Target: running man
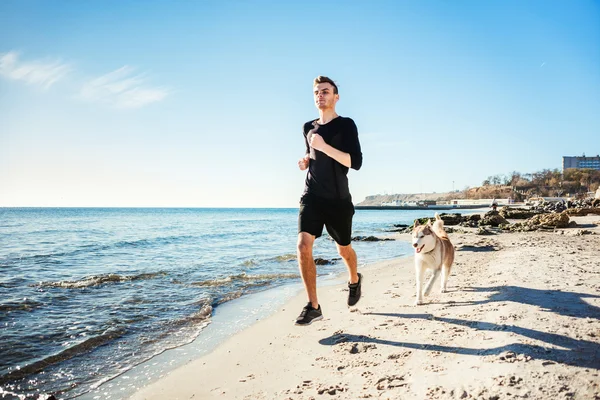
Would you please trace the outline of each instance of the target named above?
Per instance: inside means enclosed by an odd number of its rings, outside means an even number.
[[[351,245],[352,220],[354,213],[354,208],[349,190],[347,175],[350,167],[357,170],[362,166],[362,154],[356,125],[351,118],[339,116],[334,109],[339,98],[338,88],[332,79],[320,75],[314,81],[313,88],[315,104],[319,112],[319,118],[305,123],[303,129],[306,147],[305,156],[298,161],[299,170],[307,170],[304,191],[300,201],[297,252],[300,271],[309,301],[297,319],[295,325],[308,325],[323,318],[322,310],[317,298],[316,277],[316,267],[313,257],[313,246],[315,239],[321,236],[324,225],[336,244],[337,250],[347,266],[349,274],[349,294],[347,304],[351,307],[358,302],[361,296],[362,275],[357,272],[357,256]]]

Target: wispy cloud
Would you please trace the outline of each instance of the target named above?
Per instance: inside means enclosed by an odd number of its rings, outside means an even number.
[[[38,86],[47,89],[70,72],[72,67],[58,60],[40,60],[24,62],[19,59],[20,57],[17,52],[12,51],[7,53],[0,53],[0,76],[13,80],[23,81],[29,84]]]
[[[547,62],[542,62],[542,65],[541,63],[540,68],[544,66],[546,63]]]
[[[170,93],[166,88],[158,87],[151,87],[145,83],[147,79],[144,74],[136,74],[134,68],[127,66],[123,66],[117,70],[93,79],[85,83],[82,88],[80,94],[83,99],[111,105],[121,109],[134,108],[139,108],[149,104],[163,100]]]

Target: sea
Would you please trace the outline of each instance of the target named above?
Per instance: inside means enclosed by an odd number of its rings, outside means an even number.
[[[122,399],[172,369],[206,353],[235,333],[281,308],[285,301],[303,290],[296,260],[297,209],[144,208],[0,208],[0,399],[45,399],[51,395],[58,399]],[[356,210],[352,236],[391,237],[394,224],[411,224],[415,218],[435,215],[433,210]],[[345,266],[337,254],[334,243],[325,233],[315,242],[314,255],[318,260],[319,286],[344,282]],[[353,241],[361,269],[377,262],[411,254],[410,243],[394,241]]]

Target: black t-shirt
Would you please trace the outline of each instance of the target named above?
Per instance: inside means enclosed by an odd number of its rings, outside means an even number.
[[[309,147],[310,132],[314,127],[314,119],[304,124],[303,131],[306,148],[306,154],[310,155],[309,167],[306,176],[304,193],[310,194],[329,199],[336,199],[351,200],[348,183],[347,174],[349,169],[324,153]],[[317,132],[327,144],[343,152],[351,154],[351,168],[358,170],[362,165],[362,154],[356,125],[352,119],[339,116],[324,125],[318,124]]]

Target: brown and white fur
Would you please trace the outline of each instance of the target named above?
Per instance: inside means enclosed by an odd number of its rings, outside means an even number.
[[[423,303],[423,293],[426,297],[429,293],[435,280],[441,272],[442,276],[441,281],[441,293],[446,292],[446,286],[451,267],[454,260],[454,248],[448,237],[443,227],[443,221],[436,212],[435,217],[435,221],[432,225],[430,219],[426,225],[419,225],[418,221],[415,221],[412,237],[412,243],[415,250],[416,290],[416,298],[415,305],[419,305]],[[426,286],[424,291],[421,291],[425,273],[429,269],[434,271]]]

